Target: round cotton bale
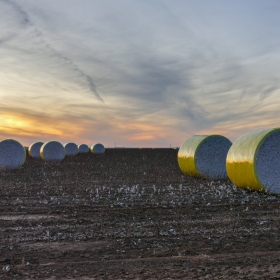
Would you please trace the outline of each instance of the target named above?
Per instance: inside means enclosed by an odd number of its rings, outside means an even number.
[[[186,140],[181,146],[178,152],[178,163],[181,170],[185,175],[209,179],[220,179],[227,178],[226,167],[226,161],[227,153],[232,144],[230,140],[223,136],[219,135],[194,135],[194,136]]]
[[[16,169],[22,166],[24,163],[26,159],[26,151],[23,145],[17,141],[12,139],[7,139],[0,141],[0,168],[3,169]]]
[[[40,155],[43,160],[48,161],[60,161],[64,159],[65,155],[65,149],[63,145],[59,142],[55,141],[51,141],[42,145],[40,151]]]
[[[229,151],[227,156],[226,167],[229,178],[237,187],[259,191],[268,191],[276,194],[280,194],[280,175],[279,171],[280,167],[280,128],[273,129],[269,129],[253,131],[242,136],[235,141]]]
[[[95,154],[101,154],[105,153],[105,148],[102,144],[98,143],[97,144],[93,144],[90,148],[90,151]]]
[[[89,147],[85,144],[80,144],[78,147],[79,153],[88,153],[89,151]]]
[[[28,149],[28,153],[31,157],[36,158],[40,158],[40,150],[42,146],[45,143],[41,142],[34,142],[36,143],[32,143]]]
[[[78,146],[74,143],[66,143],[64,146],[66,155],[69,156],[74,156],[78,154],[79,150],[78,151]]]

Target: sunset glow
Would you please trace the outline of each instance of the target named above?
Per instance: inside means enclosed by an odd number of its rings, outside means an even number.
[[[280,81],[278,75],[280,70],[279,41],[280,20],[277,13],[280,3],[273,1],[234,1],[229,3],[221,0],[165,2],[122,1],[116,6],[97,1],[12,0],[0,1],[0,67],[1,71],[0,88],[0,139],[13,138],[28,146],[35,141],[57,140],[62,142],[91,143],[100,142],[107,147],[121,146],[130,147],[160,147],[179,146],[189,137],[195,134],[221,134],[233,141],[246,132],[257,129],[279,127]]]

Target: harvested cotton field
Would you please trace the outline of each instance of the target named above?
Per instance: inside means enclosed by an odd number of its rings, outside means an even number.
[[[0,213],[0,257],[1,267],[0,278],[5,279],[127,279],[206,279],[276,279],[280,271],[280,236],[279,229],[280,197],[258,192],[250,192],[237,188],[228,180],[209,180],[187,177],[179,170],[176,149],[106,149],[106,154],[79,154],[74,157],[67,157],[60,162],[48,162],[28,157],[20,169],[0,171],[1,188]]]

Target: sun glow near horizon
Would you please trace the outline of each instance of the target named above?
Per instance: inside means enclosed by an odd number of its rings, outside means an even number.
[[[18,115],[5,114],[0,116],[0,135],[4,138],[14,138],[25,139],[40,138],[44,139],[60,137],[64,135],[65,133],[62,128],[56,127],[51,126],[41,122],[40,119],[32,118],[26,116]],[[26,145],[26,140],[25,143]]]
[[[85,142],[89,144],[97,141],[104,143],[108,146],[113,147],[115,142],[122,146],[135,146],[146,147],[168,146],[171,141],[175,146],[176,139],[170,140],[170,135],[168,135],[167,127],[163,124],[148,124],[144,121],[131,122],[111,121],[110,123],[106,122],[104,124],[94,121],[76,119],[58,118],[52,118],[48,121],[46,121],[46,117],[18,115],[16,114],[4,114],[0,116],[0,135],[2,139],[9,138],[22,141],[26,146],[36,141],[48,141],[54,139],[60,140],[62,142],[70,142],[83,143]],[[108,134],[114,134],[110,142],[104,138],[108,138],[106,130]],[[159,145],[156,142],[161,141]],[[110,129],[107,131],[106,126]],[[103,140],[100,136],[104,137]],[[175,134],[174,130],[173,137]],[[106,131],[101,131],[105,129]]]
[[[39,0],[0,1],[0,67],[1,71],[0,88],[0,139],[12,138],[28,145],[35,141],[47,141],[52,140],[90,144],[96,142],[113,147],[115,142],[122,147],[159,147],[178,146],[194,134],[221,134],[233,141],[245,133],[257,129],[278,127],[280,95],[279,62],[280,18],[276,12],[280,5],[274,1],[217,1],[206,1],[202,6],[196,1],[128,1],[122,1],[116,6],[100,1]]]

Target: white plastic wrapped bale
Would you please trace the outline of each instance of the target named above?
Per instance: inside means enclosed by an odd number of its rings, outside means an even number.
[[[79,150],[78,151],[78,146],[74,143],[66,143],[64,146],[66,155],[69,156],[74,156],[78,154]]]
[[[22,166],[24,163],[26,159],[26,151],[23,145],[17,141],[12,139],[6,139],[1,141],[0,142],[0,167],[2,170],[9,169],[16,169]]]
[[[55,141],[51,141],[42,145],[41,149],[40,150],[40,155],[43,160],[48,161],[61,161],[64,159],[65,155],[65,149],[63,145],[59,142]]]
[[[227,153],[232,144],[230,140],[223,136],[219,135],[196,135],[186,140],[182,145],[178,153],[178,163],[180,168],[184,174],[191,176],[200,177],[208,179],[220,179],[227,178],[226,165],[226,161]]]
[[[78,147],[79,153],[88,153],[89,151],[89,147],[85,144],[80,144]]]
[[[33,143],[32,143],[28,149],[28,153],[31,157],[36,158],[40,158],[40,150],[41,148],[44,143],[42,142],[35,142]]]
[[[105,148],[102,144],[98,143],[97,144],[93,144],[90,148],[90,151],[95,154],[101,154],[105,153]]]

